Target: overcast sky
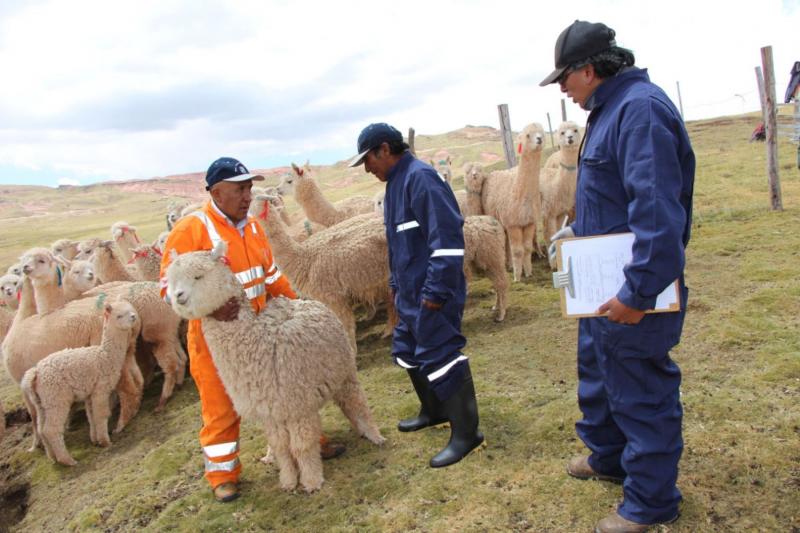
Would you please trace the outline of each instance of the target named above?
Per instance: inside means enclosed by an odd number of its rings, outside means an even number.
[[[618,44],[634,50],[637,61],[677,104],[676,81],[680,84],[686,120],[755,111],[759,108],[754,68],[761,64],[760,47],[773,45],[777,101],[782,102],[792,65],[800,56],[800,0],[646,2],[641,0],[537,2],[504,0],[359,2],[145,0],[130,1],[67,1],[0,0],[0,184],[85,184],[108,179],[144,178],[204,170],[218,155],[238,157],[249,167],[271,167],[309,159],[314,164],[330,164],[354,154],[358,131],[369,122],[388,121],[404,132],[411,126],[419,133],[444,133],[470,124],[498,126],[497,104],[508,103],[514,130],[534,121],[547,126],[548,111],[556,128],[561,117],[559,87],[538,88],[538,83],[553,67],[553,47],[559,32],[577,18],[604,22],[616,30]],[[567,117],[584,124],[585,113],[568,100]]]

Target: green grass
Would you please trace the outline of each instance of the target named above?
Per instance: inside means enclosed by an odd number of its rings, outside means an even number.
[[[348,445],[345,456],[325,464],[326,486],[316,495],[286,494],[277,489],[277,468],[258,463],[267,443],[254,423],[242,424],[243,497],[229,505],[214,504],[202,476],[202,460],[196,437],[200,422],[196,391],[189,379],[159,415],[152,412],[161,386],[158,380],[147,389],[142,411],[106,451],[89,445],[87,422],[77,417],[65,438],[79,465],[72,469],[51,465],[40,452],[28,454],[29,425],[13,426],[0,446],[0,483],[31,483],[27,514],[14,528],[23,531],[87,530],[214,531],[300,530],[479,531],[491,530],[588,531],[598,519],[614,509],[622,494],[619,485],[572,480],[563,473],[566,459],[585,450],[573,431],[580,414],[576,403],[575,322],[562,319],[545,264],[537,260],[532,278],[511,287],[507,319],[499,325],[489,320],[493,296],[489,283],[481,278],[471,285],[464,323],[488,449],[449,469],[429,470],[427,460],[447,442],[446,429],[400,434],[394,428],[397,420],[412,413],[418,406],[406,374],[389,363],[389,340],[380,339],[381,318],[359,324],[359,374],[387,443],[380,449],[355,436],[339,412],[326,406],[322,424],[329,436]],[[678,484],[684,495],[681,520],[661,531],[788,531],[800,528],[800,255],[800,175],[794,166],[795,146],[781,144],[780,154],[784,212],[769,210],[764,144],[746,142],[758,118],[743,116],[688,124],[698,159],[693,234],[687,257],[687,282],[692,290],[682,343],[672,353],[682,368],[685,447]],[[105,232],[112,221],[126,218],[149,240],[161,229],[166,198],[148,196],[111,200],[99,189],[83,196],[77,191],[50,193],[54,204],[62,201],[62,194],[90,209],[112,202],[108,210],[65,218],[29,217],[2,234],[3,262],[31,244],[47,243],[70,232],[76,236]],[[338,166],[319,170],[324,192],[333,199],[377,190],[374,178]],[[476,142],[453,133],[417,139],[418,153]],[[17,389],[3,376],[0,397],[7,409],[21,405]],[[475,157],[452,148],[457,164]],[[498,140],[485,150],[503,154]],[[346,188],[334,186],[349,175],[352,181]]]

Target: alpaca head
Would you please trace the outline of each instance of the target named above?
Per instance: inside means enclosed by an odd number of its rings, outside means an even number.
[[[59,256],[65,259],[69,260],[73,259],[78,252],[77,246],[77,242],[67,239],[61,239],[54,242],[51,246],[51,250],[55,256]]]
[[[81,241],[77,244],[77,248],[78,252],[73,259],[83,260],[87,260],[91,258],[95,250],[99,245],[102,241],[102,239],[96,238],[93,238]]]
[[[123,221],[115,222],[111,227],[111,232],[115,241],[119,242],[124,241],[132,246],[139,245],[140,241],[136,232],[136,228]]]
[[[166,217],[168,229],[172,229],[177,221],[181,218],[181,213],[183,209],[187,206],[187,202],[177,201],[173,201],[168,204]]]
[[[469,192],[480,194],[482,190],[483,184],[486,178],[486,174],[482,166],[477,163],[468,163],[465,168],[464,183],[465,189]]]
[[[133,305],[124,299],[119,298],[113,302],[106,303],[104,307],[104,324],[108,327],[112,327],[121,330],[130,330],[134,328],[139,321],[139,317]]]
[[[381,190],[376,193],[373,197],[373,208],[375,213],[379,215],[383,216],[384,212],[384,208],[385,190]]]
[[[291,164],[292,170],[284,176],[277,188],[279,195],[285,196],[288,195],[297,195],[298,191],[313,184],[313,179],[311,168],[308,160],[302,168],[298,167],[295,163]]]
[[[152,247],[162,253],[163,253],[166,242],[168,237],[170,233],[169,231],[165,231],[160,233],[156,240],[153,244]]]
[[[22,264],[18,262],[10,266],[7,270],[7,274],[12,274],[21,277],[22,275]]]
[[[17,295],[22,285],[22,277],[12,274],[7,274],[0,277],[0,303],[2,303],[15,310],[18,306]]]
[[[155,261],[160,262],[161,252],[154,247],[149,245],[139,245],[131,250],[132,255],[129,263],[134,263],[139,264],[145,261]]]
[[[172,249],[171,262],[166,272],[167,282],[167,291],[173,310],[181,317],[187,319],[198,319],[209,315],[221,307],[231,298],[242,294],[243,289],[229,268],[229,262],[225,256],[228,244],[221,240],[212,251],[191,252],[179,255]]]
[[[518,153],[521,154],[538,152],[542,151],[544,144],[544,129],[539,123],[532,123],[527,125],[518,136]]]
[[[114,249],[114,241],[104,240],[106,241],[99,241],[94,249],[93,253],[90,260],[97,270],[98,265],[107,265],[111,261],[118,261],[118,257]]]
[[[446,158],[441,158],[435,162],[432,159],[429,164],[434,167],[442,178],[448,183],[451,183],[453,174],[451,165],[452,161],[451,157],[447,154]]]
[[[98,281],[94,271],[94,267],[90,261],[86,260],[74,260],[69,265],[66,277],[72,287],[76,289],[80,292],[85,292],[96,286]]]
[[[63,273],[59,264],[56,258],[49,249],[39,247],[30,249],[23,254],[20,258],[22,269],[26,276],[34,280],[51,280],[58,276],[60,284]]]
[[[558,129],[558,142],[560,148],[571,147],[577,148],[580,144],[581,136],[578,126],[575,122],[567,121],[561,124]]]

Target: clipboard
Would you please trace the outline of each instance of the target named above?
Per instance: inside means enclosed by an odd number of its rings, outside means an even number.
[[[616,295],[625,281],[623,267],[632,260],[633,233],[616,234],[563,239],[556,242],[557,259],[557,271],[553,273],[553,286],[560,290],[560,298],[562,317],[569,318],[599,317],[596,311],[601,305]],[[677,279],[658,295],[654,309],[645,311],[647,313],[676,312],[680,311],[680,292],[679,283]]]

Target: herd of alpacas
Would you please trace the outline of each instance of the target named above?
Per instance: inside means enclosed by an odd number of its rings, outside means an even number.
[[[339,406],[357,433],[380,445],[384,440],[372,417],[356,373],[356,311],[363,308],[371,319],[380,307],[388,310],[384,336],[390,335],[397,318],[388,290],[389,266],[383,215],[383,194],[351,197],[333,204],[324,196],[309,164],[294,166],[277,187],[254,188],[251,212],[265,228],[276,261],[303,299],[277,299],[256,317],[249,305],[242,305],[236,322],[219,322],[208,316],[231,297],[246,299],[243,289],[224,262],[225,243],[212,250],[174,256],[167,274],[171,305],[161,298],[159,280],[161,254],[170,230],[179,219],[198,209],[200,204],[172,203],[166,215],[166,229],[150,244],[141,241],[135,227],[120,221],[110,226],[111,239],[58,240],[49,247],[30,248],[0,278],[0,341],[7,374],[17,383],[32,420],[32,452],[41,447],[50,459],[67,466],[76,464],[65,446],[64,433],[72,404],[83,401],[93,444],[109,447],[108,422],[114,402],[120,406],[114,434],[123,430],[139,410],[144,387],[160,368],[164,380],[156,410],[164,409],[176,386],[182,385],[188,361],[185,345],[186,320],[200,319],[222,381],[240,414],[263,425],[279,469],[280,488],[316,491],[324,483],[319,453],[295,456],[289,440],[313,442],[321,433],[319,411],[329,399]],[[580,131],[574,122],[564,122],[558,129],[559,149],[542,164],[544,129],[531,123],[518,136],[519,164],[511,169],[488,172],[476,163],[464,165],[464,190],[454,191],[464,218],[464,269],[468,280],[478,272],[489,278],[496,295],[492,318],[499,322],[506,317],[509,269],[515,282],[532,273],[532,254],[542,255],[536,233],[547,239],[567,218],[573,218]],[[447,183],[452,181],[451,158],[431,163]],[[290,215],[283,202],[291,195],[302,210]],[[6,430],[3,409],[0,403],[0,440]]]

